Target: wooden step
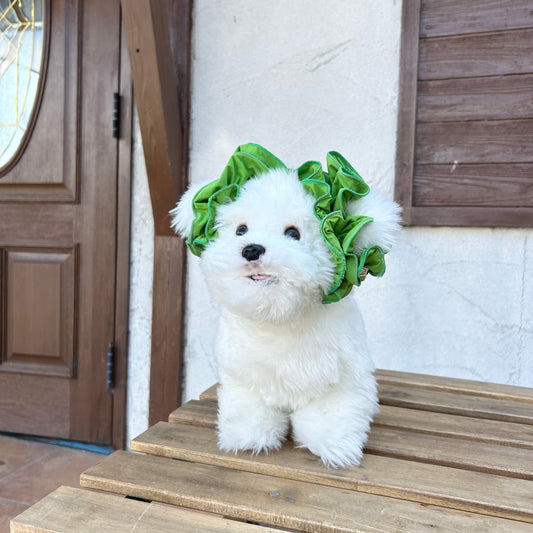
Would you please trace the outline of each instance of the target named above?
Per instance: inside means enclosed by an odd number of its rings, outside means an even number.
[[[118,451],[81,475],[82,486],[196,509],[265,524],[309,532],[399,531],[424,532],[490,531],[497,532],[531,531],[531,525],[512,520],[472,513],[339,488],[283,478],[149,455],[138,454]]]
[[[205,514],[185,509],[160,504],[129,499],[119,496],[63,486],[57,489],[11,521],[11,533],[129,533],[133,531],[137,533],[214,533],[231,531],[237,533],[280,533],[281,530],[229,520],[219,516]]]
[[[531,500],[532,483],[522,479],[514,479],[483,473],[428,464],[420,464],[399,459],[366,454],[360,466],[344,469],[328,469],[306,451],[294,448],[292,442],[287,443],[281,450],[253,456],[248,453],[226,454],[218,450],[216,435],[213,429],[160,422],[132,441],[131,446],[132,450],[160,456],[179,459],[239,470],[309,482],[317,484],[392,497],[502,517],[533,522],[533,506]]]
[[[374,372],[379,384],[392,385],[403,388],[420,389],[458,394],[503,400],[533,403],[533,388],[515,386],[462,379],[388,370],[379,369]],[[219,385],[215,384],[200,395],[199,399],[205,401],[216,401],[216,390]]]
[[[386,427],[401,430],[409,430],[427,434],[502,445],[518,447],[533,450],[533,426],[528,424],[520,424],[448,414],[447,413],[423,412],[413,409],[382,405],[379,412],[374,418],[373,427]],[[216,427],[217,406],[215,402],[191,400],[171,413],[168,422],[188,424],[207,427]]]

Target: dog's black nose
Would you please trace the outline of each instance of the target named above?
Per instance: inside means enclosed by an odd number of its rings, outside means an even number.
[[[265,249],[262,245],[256,244],[252,244],[247,246],[242,249],[242,256],[248,261],[257,260],[261,255],[265,253]]]

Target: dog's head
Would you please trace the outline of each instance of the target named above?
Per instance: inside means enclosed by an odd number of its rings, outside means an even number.
[[[338,188],[337,194],[348,198],[346,204],[338,202],[339,209],[333,209],[334,200],[326,197],[326,188],[320,180],[315,167],[309,169],[304,165],[297,170],[289,170],[276,159],[270,168],[256,167],[254,162],[244,171],[246,178],[236,178],[234,165],[228,182],[227,171],[222,183],[210,182],[191,186],[171,213],[173,227],[183,236],[188,238],[187,244],[194,254],[201,256],[201,265],[211,292],[220,305],[237,315],[259,321],[286,321],[299,315],[310,307],[338,300],[349,292],[353,284],[358,285],[369,270],[375,275],[381,275],[384,269],[383,252],[389,251],[398,228],[399,214],[397,205],[364,191],[353,201],[345,188]],[[240,155],[245,147],[260,148],[255,145],[246,145],[237,151]]]

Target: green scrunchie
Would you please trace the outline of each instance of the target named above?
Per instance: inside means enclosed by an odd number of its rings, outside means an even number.
[[[346,209],[348,202],[366,196],[370,189],[363,179],[344,157],[336,152],[327,152],[327,172],[323,171],[320,162],[309,161],[300,166],[297,171],[300,180],[306,191],[315,196],[314,213],[320,221],[320,232],[325,242],[331,251],[336,268],[333,284],[324,298],[322,303],[331,303],[336,302],[348,295],[354,285],[358,286],[368,273],[381,277],[385,271],[384,251],[378,246],[370,246],[361,253],[357,254],[353,252],[353,243],[362,228],[374,219],[369,216],[350,216]],[[242,185],[249,179],[273,168],[287,168],[278,158],[257,144],[250,143],[239,146],[228,162],[219,178],[209,183],[198,191],[192,201],[195,216],[189,238],[186,243],[193,254],[200,256],[207,245],[217,237],[214,224],[217,207],[234,200],[239,196]]]

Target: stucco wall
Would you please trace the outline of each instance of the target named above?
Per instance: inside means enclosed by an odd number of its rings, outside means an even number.
[[[336,0],[329,2],[302,0],[196,0],[194,7],[192,82],[192,130],[190,160],[190,180],[195,181],[217,176],[236,147],[244,142],[259,142],[293,168],[310,158],[324,162],[326,151],[334,149],[346,156],[367,181],[393,197],[401,1]],[[388,257],[388,271],[383,279],[369,279],[355,292],[366,320],[370,346],[377,366],[381,367],[533,386],[533,234],[532,230],[425,228],[405,228],[399,245]],[[186,322],[186,399],[193,398],[215,380],[211,354],[211,339],[216,312],[209,300],[198,267],[198,260],[190,255]]]

